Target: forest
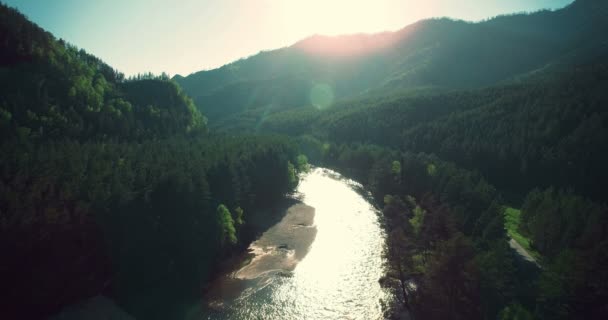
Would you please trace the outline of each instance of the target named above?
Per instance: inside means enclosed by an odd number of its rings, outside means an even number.
[[[337,168],[367,185],[383,210],[383,217],[388,237],[385,255],[388,259],[388,274],[380,281],[397,292],[399,303],[394,309],[397,314],[404,310],[417,319],[601,319],[606,315],[605,298],[607,276],[605,254],[607,240],[608,214],[606,205],[564,189],[533,189],[526,195],[521,208],[521,220],[515,230],[531,242],[532,249],[539,253],[540,268],[522,259],[509,246],[510,231],[506,224],[505,210],[510,203],[501,195],[501,191],[486,181],[478,171],[470,171],[432,155],[406,152],[370,144],[323,144],[311,137],[300,139],[303,150],[316,148],[323,165]]]
[[[263,52],[216,69],[179,76],[144,74],[128,77],[90,54],[40,28],[16,10],[0,3],[0,238],[2,297],[0,301],[0,319],[43,319],[76,302],[101,293],[112,298],[130,314],[143,319],[177,318],[181,302],[200,299],[200,291],[217,273],[223,263],[244,250],[260,233],[281,218],[275,213],[298,184],[298,174],[310,164],[334,169],[366,186],[379,210],[386,237],[386,274],[378,281],[395,295],[386,317],[400,320],[405,313],[412,319],[608,319],[608,208],[605,191],[608,187],[608,46],[606,40],[608,5],[600,0],[578,0],[560,10],[501,16],[475,23],[446,19],[426,19],[392,33],[327,37],[316,35],[285,48]],[[361,42],[370,47],[350,58],[314,49],[330,44],[339,47]],[[512,248],[513,241],[529,252],[534,262],[525,259]]]
[[[208,135],[205,118],[176,83],[164,76],[142,75],[128,79],[93,56],[55,38],[29,21],[16,10],[0,5],[0,12],[0,92],[0,140],[0,250],[2,254],[0,280],[3,284],[0,313],[4,319],[33,319],[44,318],[81,299],[101,293],[114,297],[131,313],[143,318],[167,319],[173,315],[172,303],[197,299],[201,287],[216,271],[220,261],[246,246],[258,233],[275,220],[265,209],[277,205],[297,183],[297,147],[286,138],[268,135],[252,136]],[[163,309],[151,308],[160,301],[169,307]],[[142,302],[132,297],[146,297]]]

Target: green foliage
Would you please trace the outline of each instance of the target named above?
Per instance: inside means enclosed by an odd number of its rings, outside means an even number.
[[[565,250],[560,253],[549,267],[542,274],[539,281],[538,313],[542,318],[561,319],[569,319],[575,316],[575,312],[576,304],[581,297],[575,295],[576,289],[582,287],[585,280],[581,271],[583,270],[581,257],[571,250]]]
[[[399,161],[393,161],[391,164],[391,173],[396,176],[400,176],[401,172],[401,165]]]
[[[496,241],[490,244],[489,250],[480,252],[475,258],[480,274],[480,289],[482,308],[484,312],[484,318],[488,319],[495,318],[504,306],[508,304],[510,300],[516,298],[516,290],[517,282],[515,262],[512,250],[506,241]]]
[[[385,205],[391,205],[393,201],[394,200],[392,195],[385,195],[383,199],[384,206]]]
[[[220,238],[222,243],[228,243],[233,245],[237,243],[236,229],[235,228],[233,219],[230,212],[226,206],[222,204],[220,204],[217,209],[218,221],[219,226],[220,230]]]
[[[551,187],[544,191],[534,190],[526,197],[521,214],[522,229],[529,232],[532,244],[540,253],[552,257],[567,248],[592,248],[606,238],[600,230],[607,225],[606,218],[606,207],[600,205],[582,197],[566,191],[557,191]]]
[[[244,211],[241,207],[237,207],[234,211],[235,214],[234,221],[236,225],[236,226],[240,226],[244,224],[245,221],[243,219],[244,215]]]
[[[303,154],[299,154],[301,155],[298,155],[296,160],[297,164],[297,170],[300,172],[308,172],[310,169],[310,165],[309,165],[307,156]]]
[[[9,122],[12,118],[12,114],[8,111],[4,109],[0,108],[0,121],[5,122]]]
[[[192,101],[175,82],[169,80],[167,76],[156,77],[151,75],[125,80],[122,74],[86,52],[55,38],[29,21],[15,10],[0,4],[0,37],[2,44],[0,83],[0,125],[4,127],[3,120],[8,119],[11,124],[3,131],[2,140],[9,140],[23,135],[21,128],[29,129],[28,139],[36,141],[68,138],[83,141],[90,139],[120,140],[125,141],[136,139],[165,138],[175,135],[192,135],[206,130],[206,121]]]
[[[294,187],[295,188],[297,186],[298,182],[297,172],[293,164],[289,161],[288,160],[287,169],[289,182],[290,186]]]
[[[478,289],[479,281],[474,260],[475,255],[471,241],[457,232],[446,239],[438,241],[427,262],[428,270],[419,285],[420,290],[419,307],[417,317],[425,319],[480,319],[480,298]]]
[[[424,211],[420,206],[416,205],[412,212],[413,212],[413,216],[409,221],[412,226],[412,228],[416,235],[418,235],[424,221],[424,216],[425,212]]]
[[[535,320],[533,314],[520,304],[516,303],[513,303],[504,308],[500,313],[498,317],[499,320]]]
[[[606,121],[608,114],[601,106],[605,105],[608,97],[605,92],[608,70],[603,63],[560,72],[547,72],[544,78],[527,80],[521,84],[492,88],[479,92],[477,96],[462,104],[460,112],[455,112],[432,121],[421,123],[409,128],[396,127],[385,134],[394,136],[401,132],[400,140],[404,142],[403,149],[433,153],[467,167],[481,171],[494,183],[501,188],[520,195],[538,185],[544,186],[555,185],[562,187],[573,187],[580,192],[601,200],[602,194],[598,192],[607,180],[604,175],[603,165],[608,158],[602,147],[608,140],[608,133],[600,124]],[[482,102],[488,97],[495,97],[487,102]],[[587,152],[577,152],[583,148]]]
[[[608,212],[605,205],[601,205],[568,191],[558,191],[551,187],[543,191],[538,189],[531,191],[526,198],[521,213],[521,229],[529,233],[532,246],[547,258],[538,284],[539,295],[537,299],[537,317],[549,319],[566,319],[577,317],[592,318],[602,313],[602,306],[607,298],[608,287],[604,279],[607,279],[605,252],[608,239],[604,231],[608,225]]]
[[[505,227],[509,236],[513,239],[538,261],[540,261],[542,257],[537,251],[532,248],[531,244],[531,240],[526,236],[522,234],[521,211],[517,209],[509,207],[505,207]]]

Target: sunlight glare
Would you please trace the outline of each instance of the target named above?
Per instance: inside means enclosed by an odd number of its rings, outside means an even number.
[[[322,110],[328,107],[333,103],[334,99],[334,93],[332,88],[329,84],[323,83],[316,83],[312,88],[310,94],[310,100],[312,105],[318,109]]]

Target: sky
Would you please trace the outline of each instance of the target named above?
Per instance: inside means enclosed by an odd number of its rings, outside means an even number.
[[[262,51],[288,46],[313,34],[332,35],[358,33],[370,33],[398,30],[421,19],[435,17],[447,17],[472,21],[478,21],[502,14],[562,8],[573,0],[102,0],[0,0],[9,6],[16,7],[30,19],[56,36],[86,50],[127,75],[148,72],[187,75],[196,71],[212,69]]]

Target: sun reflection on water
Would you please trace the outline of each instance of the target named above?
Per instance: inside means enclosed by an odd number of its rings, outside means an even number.
[[[383,272],[381,252],[384,241],[384,235],[378,223],[376,210],[358,193],[353,189],[354,182],[344,179],[330,170],[317,168],[304,176],[298,188],[304,203],[316,209],[314,224],[319,229],[308,254],[297,266],[290,277],[274,275],[249,289],[234,301],[226,303],[225,309],[218,313],[208,317],[209,319],[382,319],[381,299],[389,300],[390,295],[377,283]]]

